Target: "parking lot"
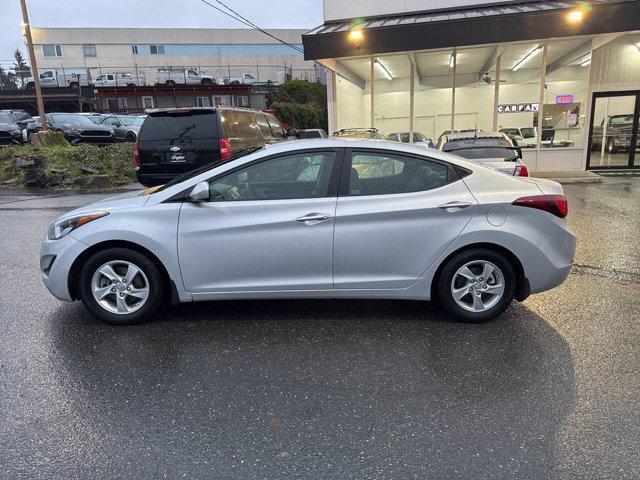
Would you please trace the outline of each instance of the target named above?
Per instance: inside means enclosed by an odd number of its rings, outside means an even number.
[[[563,286],[515,304],[497,320],[481,325],[454,324],[428,303],[390,301],[231,301],[183,305],[167,310],[153,322],[133,327],[113,327],[95,321],[80,303],[65,304],[54,299],[43,286],[37,264],[40,239],[50,222],[63,212],[105,195],[38,196],[0,193],[0,272],[0,476],[7,478],[222,478],[226,479],[341,478],[373,479],[440,478],[630,479],[639,477],[640,390],[640,178],[605,178],[603,184],[565,185],[570,204],[569,224],[579,240],[575,268]]]

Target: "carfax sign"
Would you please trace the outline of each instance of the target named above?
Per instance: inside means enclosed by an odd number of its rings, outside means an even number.
[[[539,103],[524,103],[522,104],[502,104],[498,105],[497,110],[498,113],[518,113],[539,112]]]

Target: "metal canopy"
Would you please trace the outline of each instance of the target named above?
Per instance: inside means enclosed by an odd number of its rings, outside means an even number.
[[[366,18],[360,21],[348,20],[326,23],[309,31],[302,36],[306,60],[367,55],[385,53],[527,40],[640,30],[640,2],[632,0],[592,0],[586,8],[584,2],[577,0],[549,1],[544,0],[483,5],[443,10],[436,10],[397,15]],[[585,12],[582,21],[572,24],[568,22],[566,16],[569,10],[581,8]],[[349,38],[350,30],[362,30],[362,39],[355,41]]]

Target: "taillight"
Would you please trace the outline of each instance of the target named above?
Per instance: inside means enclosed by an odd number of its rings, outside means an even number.
[[[513,175],[523,177],[528,177],[529,175],[528,168],[524,165],[517,165],[516,167],[515,174]]]
[[[137,169],[141,167],[141,162],[139,152],[139,144],[137,140],[134,145],[134,161]]]
[[[232,154],[232,149],[230,141],[228,138],[220,138],[219,140],[220,158],[221,160],[225,160],[231,156]]]
[[[540,195],[534,196],[522,197],[512,202],[512,205],[533,208],[545,211],[554,215],[560,218],[565,218],[568,213],[568,207],[567,198],[563,195]]]

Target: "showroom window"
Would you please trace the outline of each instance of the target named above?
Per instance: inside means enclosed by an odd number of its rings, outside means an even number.
[[[354,152],[352,156],[349,186],[349,195],[353,196],[366,195],[380,195],[406,193],[429,190],[445,185],[448,181],[448,167],[442,164],[412,157],[371,152]]]
[[[46,57],[63,57],[63,53],[62,46],[60,45],[49,44],[45,44],[43,45],[42,46],[43,56]]]
[[[95,57],[97,56],[95,44],[84,44],[83,47],[83,53],[85,57]]]
[[[209,97],[205,96],[198,96],[200,97],[196,97],[196,103],[198,107],[209,107]]]
[[[143,108],[146,109],[153,109],[154,107],[154,102],[153,97],[149,96],[143,96],[142,98]]]
[[[212,181],[210,187],[211,201],[273,200],[326,197],[335,157],[335,152],[306,152],[270,159],[242,169],[224,177]]]

